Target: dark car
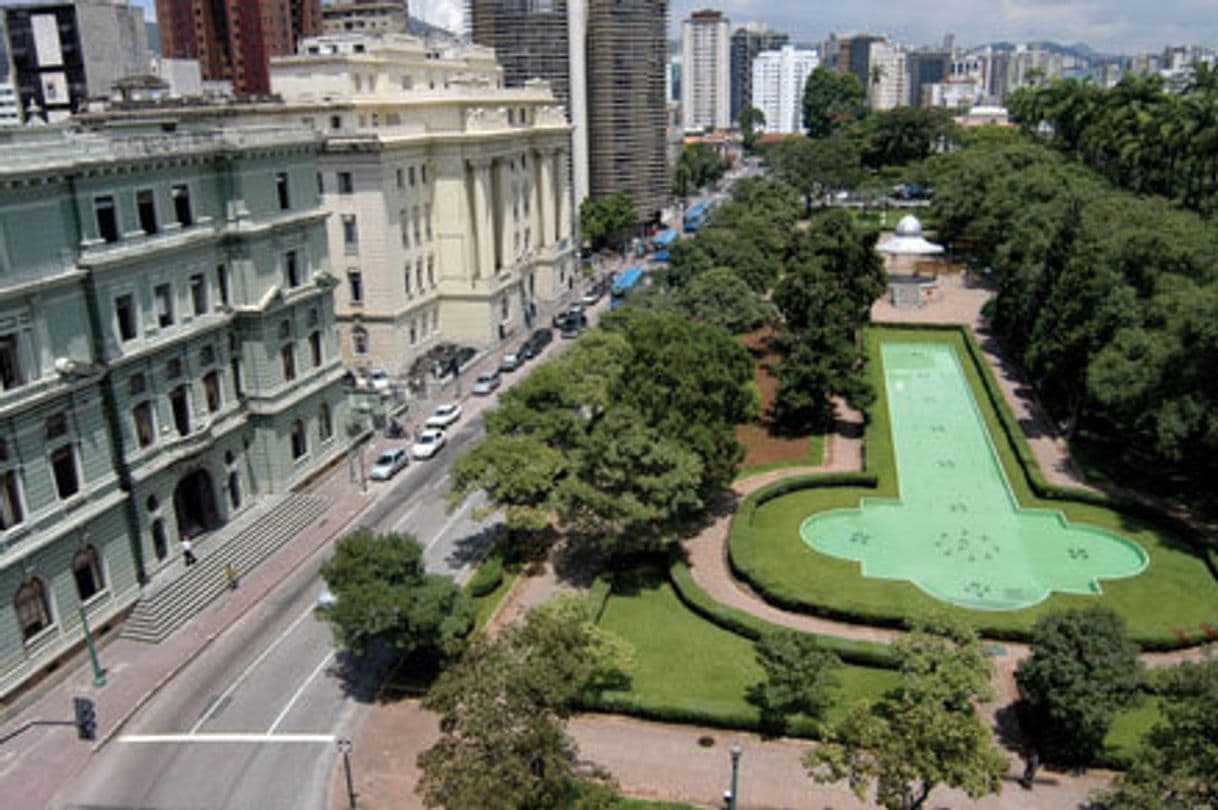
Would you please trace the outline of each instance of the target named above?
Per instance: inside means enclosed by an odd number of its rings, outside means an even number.
[[[540,355],[548,344],[553,340],[552,330],[543,328],[534,331],[522,346],[520,352],[521,356],[528,359],[532,359]]]
[[[567,311],[560,311],[553,316],[552,321],[553,328],[561,329],[564,326],[569,314]]]
[[[455,357],[458,367],[463,367],[473,359],[478,352],[475,348],[467,346],[463,346],[457,349]]]

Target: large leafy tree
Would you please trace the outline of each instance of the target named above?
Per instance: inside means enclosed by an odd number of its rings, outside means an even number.
[[[711,144],[702,143],[688,145],[683,148],[673,172],[673,193],[681,198],[718,180],[727,171],[727,164]]]
[[[757,128],[766,125],[764,113],[756,107],[749,106],[742,109],[737,120],[741,130],[743,146],[746,152],[753,152],[762,131]]]
[[[638,222],[638,217],[633,201],[625,192],[619,191],[600,199],[586,198],[580,205],[580,224],[583,237],[591,242],[594,249],[600,249],[604,247],[621,243]]]
[[[810,138],[824,138],[861,117],[865,114],[865,89],[854,73],[839,73],[825,67],[818,67],[810,74],[805,83],[802,104],[804,126]]]
[[[988,682],[991,666],[975,633],[962,624],[941,618],[918,624],[910,635],[893,646],[902,671],[902,682],[873,706],[858,705],[831,731],[825,743],[807,752],[803,762],[814,780],[825,783],[845,780],[861,799],[873,786],[877,803],[892,810],[913,810],[923,807],[937,784],[955,788],[975,799],[999,792],[1007,761],[996,746],[989,731],[973,707],[973,702],[991,697]]]
[[[788,630],[778,630],[762,635],[755,644],[756,658],[766,677],[750,690],[750,699],[759,706],[763,725],[767,728],[780,733],[785,729],[789,717],[798,714],[819,719],[832,704],[832,689],[840,683],[835,673],[840,667],[840,662],[836,655],[820,646],[815,636]]]
[[[1031,656],[1021,661],[1016,673],[1021,699],[1021,724],[1047,760],[1072,765],[1088,765],[1101,749],[1113,716],[1136,698],[1139,676],[1137,649],[1126,637],[1123,619],[1109,609],[1097,608],[1050,614],[1039,619],[1033,627]]]
[[[731,268],[715,268],[695,278],[677,297],[678,306],[694,320],[716,325],[733,334],[738,334],[752,331],[771,319],[773,310],[766,300],[756,292]]]
[[[797,136],[785,139],[774,146],[770,157],[776,177],[799,191],[804,198],[806,212],[810,212],[814,201],[834,191],[854,186],[861,177],[861,152],[858,142],[845,133],[814,140]]]
[[[1218,805],[1218,661],[1209,660],[1201,663],[1185,663],[1160,675],[1161,720],[1155,724],[1142,741],[1142,745],[1129,770],[1118,778],[1111,789],[1100,793],[1093,801],[1094,806],[1108,810],[1193,810]]]
[[[577,747],[563,729],[563,722],[587,695],[603,688],[627,686],[630,653],[623,643],[594,626],[585,601],[575,596],[533,611],[522,626],[509,627],[494,639],[478,636],[458,661],[443,672],[423,703],[441,716],[441,740],[417,759],[422,772],[418,790],[428,807],[485,807],[494,810],[579,806]]]
[[[581,338],[566,354],[543,365],[502,397],[500,406],[486,417],[488,435],[456,463],[449,503],[453,506],[474,490],[486,489],[492,508],[503,508],[518,528],[536,528],[552,516],[608,554],[624,553],[672,540],[676,526],[696,514],[709,496],[729,481],[742,452],[734,436],[734,425],[751,419],[756,409],[756,391],[751,387],[752,363],[747,351],[719,327],[693,321],[672,310],[628,307],[603,318],[602,326]]]
[[[950,111],[942,108],[899,107],[873,115],[873,125],[869,129],[865,154],[866,163],[874,167],[903,165],[925,159],[941,146],[946,146],[955,128]]]
[[[472,627],[474,612],[469,596],[449,578],[425,572],[421,545],[410,535],[394,533],[381,535],[363,528],[339,540],[333,557],[322,566],[321,574],[334,598],[331,604],[319,609],[332,629],[338,646],[358,657],[365,656],[380,644],[406,655],[418,652],[448,654],[455,652]]]

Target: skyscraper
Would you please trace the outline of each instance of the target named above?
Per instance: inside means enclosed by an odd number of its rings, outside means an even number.
[[[682,93],[682,121],[686,132],[710,129],[726,129],[730,124],[730,101],[729,22],[720,12],[712,10],[694,11],[682,25],[682,56],[683,70]]]
[[[322,33],[321,0],[157,0],[157,15],[160,28],[162,55],[167,58],[198,59],[203,79],[231,82],[234,92],[240,95],[269,93],[268,59],[272,56],[293,54],[300,39]]]
[[[732,123],[738,122],[740,113],[745,107],[755,106],[753,96],[753,61],[760,52],[779,49],[789,41],[788,35],[771,30],[761,23],[750,23],[736,29],[731,38],[730,49],[730,119]]]
[[[406,33],[408,24],[408,0],[333,0],[322,8],[322,24],[326,33]]]
[[[548,79],[556,97],[567,109],[572,125],[572,181],[575,209],[585,197],[601,198],[621,189],[631,196],[642,220],[653,219],[668,195],[668,170],[665,155],[665,72],[667,68],[667,0],[468,0],[470,32],[474,42],[494,48],[507,86],[520,86],[529,78]]]
[[[820,64],[816,52],[809,50],[796,50],[792,45],[785,45],[779,50],[763,51],[753,60],[752,105],[759,109],[765,117],[764,131],[775,133],[797,133],[802,131],[802,100],[804,87],[807,77]]]

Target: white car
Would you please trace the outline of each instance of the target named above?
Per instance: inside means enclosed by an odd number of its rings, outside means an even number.
[[[476,395],[488,395],[494,392],[500,385],[500,376],[497,370],[490,372],[485,372],[479,375],[472,389],[472,393]]]
[[[439,429],[425,429],[419,433],[410,451],[415,459],[430,459],[446,444],[446,438],[444,432]]]
[[[437,428],[441,429],[449,427],[457,421],[462,415],[462,409],[459,404],[451,403],[439,405],[431,416],[425,420],[424,425],[427,428]]]
[[[374,391],[388,391],[390,387],[390,379],[387,373],[381,369],[374,369],[369,373],[368,380],[368,384]]]
[[[382,451],[377,458],[372,467],[369,476],[372,480],[387,480],[393,477],[397,472],[406,467],[409,461],[409,455],[404,448],[395,448]]]

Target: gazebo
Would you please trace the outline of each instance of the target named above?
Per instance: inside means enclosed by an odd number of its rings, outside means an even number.
[[[937,286],[937,278],[933,275],[929,281],[919,279],[916,264],[918,258],[942,254],[944,250],[943,246],[929,241],[922,236],[922,225],[916,216],[908,214],[899,221],[893,235],[878,244],[875,249],[889,257],[888,268],[890,292],[894,306],[921,306],[924,300],[931,295]]]

